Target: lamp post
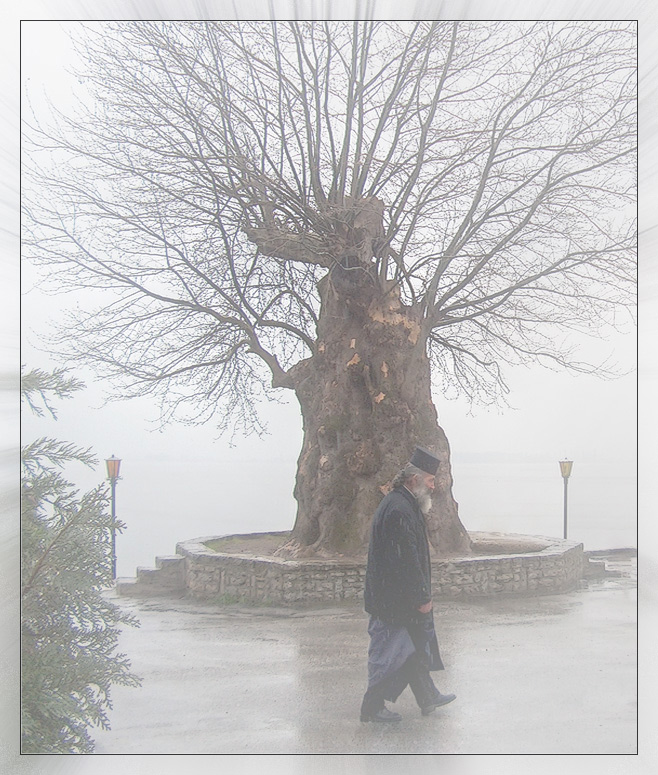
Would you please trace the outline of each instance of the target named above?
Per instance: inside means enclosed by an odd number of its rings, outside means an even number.
[[[112,579],[116,580],[116,531],[114,526],[116,514],[116,485],[119,475],[121,460],[112,455],[111,459],[106,459],[107,476],[111,486],[111,515],[112,519],[111,538],[112,566]]]
[[[567,539],[567,491],[568,481],[574,461],[564,460],[559,462],[560,468],[564,483],[564,539]]]

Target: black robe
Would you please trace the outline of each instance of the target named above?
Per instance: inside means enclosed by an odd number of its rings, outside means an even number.
[[[434,628],[433,613],[421,614],[417,609],[431,600],[431,561],[424,517],[413,494],[404,487],[395,489],[383,499],[374,516],[369,548],[364,596],[365,609],[371,616],[369,631],[371,638],[369,654],[369,685],[377,683],[388,675],[394,674],[414,651],[420,655],[425,666],[431,671],[444,669]],[[389,699],[394,700],[404,687],[404,682],[396,689],[392,684]]]
[[[424,518],[414,495],[404,487],[398,487],[384,497],[373,518],[368,556],[364,596],[365,611],[385,622],[404,626],[419,620],[420,615],[417,609],[431,600],[431,567],[429,547]]]

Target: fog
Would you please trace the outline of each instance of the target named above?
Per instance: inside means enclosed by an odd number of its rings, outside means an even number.
[[[465,527],[560,535],[562,527],[562,484],[557,461],[567,455],[575,461],[569,488],[569,533],[590,548],[635,544],[635,378],[633,374],[611,382],[534,370],[509,374],[512,409],[496,412],[434,397],[452,448],[455,493]],[[122,478],[117,489],[117,513],[129,527],[118,543],[120,575],[132,575],[137,564],[151,564],[155,555],[172,553],[176,541],[191,537],[237,531],[288,529],[294,520],[293,477],[301,436],[299,414],[294,404],[267,408],[272,434],[264,439],[237,440],[232,448],[226,439],[216,439],[211,427],[193,428],[171,425],[161,433],[152,429],[155,408],[142,400],[101,407],[102,397],[112,386],[93,384],[73,400],[59,404],[59,422],[36,422],[26,415],[22,442],[45,433],[93,447],[101,459],[112,454],[122,458]],[[580,771],[649,771],[642,766],[655,759],[653,699],[648,693],[655,682],[655,596],[655,510],[657,491],[655,442],[657,373],[655,363],[655,344],[658,333],[658,276],[651,262],[656,249],[655,144],[655,23],[640,24],[641,86],[643,97],[640,177],[641,255],[644,265],[640,295],[644,362],[640,373],[641,419],[640,427],[641,479],[642,635],[642,685],[647,687],[640,713],[641,756],[632,758],[580,757],[572,764]],[[124,765],[131,771],[173,771],[188,763],[195,772],[214,772],[226,762],[232,772],[400,772],[481,772],[483,763],[491,772],[551,772],[568,761],[539,756],[471,757],[361,756],[339,757],[233,756],[228,762],[208,756],[185,760],[148,757],[105,757],[22,757],[21,772],[111,772]],[[3,121],[11,142],[2,152],[6,170],[2,242],[9,260],[2,263],[2,287],[9,296],[1,312],[3,372],[11,374],[13,392],[18,360],[17,221],[14,212],[18,197],[17,154],[12,151],[17,137],[17,21],[13,16],[4,31],[5,83],[12,82],[12,98],[5,98]],[[18,557],[16,506],[17,478],[17,400],[5,390],[1,416],[4,434],[2,480],[6,520],[3,529],[3,597],[3,656],[10,655],[4,677],[16,676],[17,620],[14,610]],[[50,368],[55,363],[36,347],[56,314],[24,278],[22,361],[30,367]],[[557,3],[538,3],[537,14],[569,18],[649,17],[649,3]],[[61,12],[77,18],[96,15],[109,19],[118,12],[137,17],[136,3],[68,3]],[[47,35],[53,37],[57,57],[41,48],[42,78],[58,82],[63,55],[51,22]],[[10,685],[3,728],[13,747],[18,739],[16,682]],[[528,4],[485,3],[487,17],[528,16]],[[614,340],[612,348],[626,368],[634,361],[634,340],[629,336]],[[105,478],[102,464],[92,473],[80,468],[70,473],[83,489]],[[54,11],[44,3],[21,3],[21,16],[45,18]],[[148,3],[152,17],[179,12],[178,3]],[[195,12],[222,18],[218,3],[194,3]],[[467,11],[466,3],[439,4],[447,16]],[[404,7],[379,2],[378,13],[392,17]],[[245,16],[260,4],[250,3],[240,10]],[[82,370],[75,375],[89,381],[91,376]]]
[[[487,530],[561,536],[563,525],[563,483],[557,462],[566,457],[575,460],[568,493],[568,536],[593,550],[636,545],[635,375],[630,375],[612,381],[533,370],[515,372],[511,380],[514,409],[488,410],[434,396],[441,423],[451,443],[455,495],[460,507],[460,517],[467,530]],[[81,466],[66,469],[82,489],[89,489],[106,477],[103,459],[114,455],[122,459],[121,478],[117,486],[117,515],[128,527],[117,539],[117,569],[119,576],[133,576],[138,565],[152,566],[156,555],[174,554],[176,542],[201,536],[291,529],[296,505],[292,495],[297,457],[301,447],[301,417],[295,402],[262,406],[270,431],[264,438],[219,438],[210,423],[200,428],[171,424],[158,431],[157,407],[145,399],[102,404],[112,387],[89,381],[88,389],[58,404],[58,421],[23,416],[23,442],[44,434],[92,448],[102,461],[93,472]],[[22,358],[29,367],[51,368],[52,360],[26,343]],[[27,325],[47,308],[35,291],[22,304]],[[79,369],[75,375],[93,379],[89,373]],[[36,331],[25,339],[38,341]]]
[[[607,341],[581,341],[580,359],[595,362],[616,362],[620,377],[613,380],[548,371],[540,367],[507,371],[510,407],[485,408],[434,394],[441,424],[451,444],[454,492],[466,530],[484,530],[562,536],[563,484],[557,461],[566,457],[575,461],[569,485],[569,538],[583,542],[587,550],[636,545],[636,388],[634,331],[624,335],[612,333]],[[105,403],[119,388],[96,380],[81,364],[73,374],[87,382],[87,390],[58,405],[58,422],[23,414],[23,443],[44,434],[92,448],[102,462],[93,472],[78,466],[66,470],[82,490],[91,488],[106,477],[103,459],[115,454],[123,461],[117,491],[117,515],[128,527],[117,539],[117,575],[133,576],[137,566],[152,566],[156,555],[174,554],[176,542],[196,537],[239,532],[278,531],[293,528],[296,505],[292,495],[297,457],[301,447],[301,418],[297,403],[281,390],[283,404],[263,404],[262,412],[270,431],[264,438],[219,438],[211,421],[201,428],[172,423],[159,430],[157,405],[146,399]],[[46,98],[66,107],[76,86],[65,71],[73,56],[63,24],[31,22],[24,24],[22,62],[26,110],[32,105],[38,115],[45,110]],[[85,297],[45,296],[38,273],[27,265],[22,271],[22,362],[29,368],[49,369],[61,365],[51,357],[43,340],[73,303],[85,307]]]

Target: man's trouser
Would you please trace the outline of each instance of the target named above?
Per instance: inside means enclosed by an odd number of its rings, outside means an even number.
[[[414,652],[398,670],[368,688],[363,699],[361,714],[368,715],[375,713],[383,708],[385,701],[395,701],[405,688],[409,685],[419,707],[424,708],[430,706],[437,697],[439,693],[422,658]]]

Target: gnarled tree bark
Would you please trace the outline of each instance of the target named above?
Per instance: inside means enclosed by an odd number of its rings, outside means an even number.
[[[430,365],[425,348],[429,329],[424,320],[422,305],[403,305],[397,283],[378,278],[373,257],[381,232],[381,202],[355,202],[351,227],[343,227],[343,251],[318,286],[321,303],[316,350],[313,356],[297,364],[288,374],[302,411],[304,436],[296,480],[297,518],[289,541],[277,551],[280,556],[359,555],[366,551],[371,518],[378,504],[417,444],[432,450],[441,458],[432,510],[426,518],[431,545],[440,553],[470,552],[470,540],[460,520],[453,495],[449,444],[438,420],[431,394]]]
[[[418,443],[434,450],[442,460],[428,525],[432,545],[440,552],[467,552],[470,546],[453,498],[449,448],[432,403],[429,364],[444,387],[474,400],[495,401],[509,391],[503,373],[509,366],[536,364],[604,375],[606,368],[577,358],[571,335],[606,335],[635,304],[635,228],[629,216],[635,182],[635,28],[632,22],[489,23],[421,22],[124,22],[83,29],[79,83],[88,92],[74,113],[29,126],[25,169],[23,254],[45,266],[52,289],[106,289],[108,298],[66,321],[48,344],[49,352],[93,365],[107,379],[121,379],[121,397],[160,395],[164,422],[176,415],[238,433],[261,428],[257,406],[273,387],[295,391],[303,414],[304,437],[295,492],[300,505],[291,540],[279,553],[289,556],[361,553],[365,548],[370,520],[382,493]]]

